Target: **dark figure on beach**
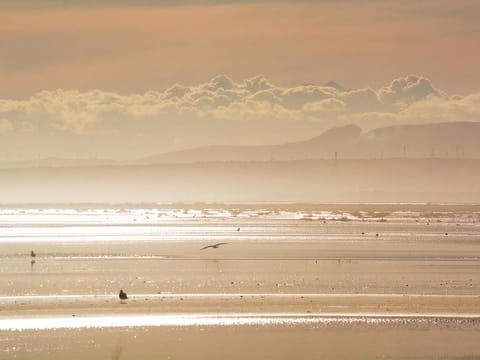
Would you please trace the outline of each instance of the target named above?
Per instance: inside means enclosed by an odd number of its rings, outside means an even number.
[[[209,245],[202,248],[200,249],[203,250],[209,248],[213,248],[217,249],[219,246],[224,245],[229,243],[218,243],[214,245]]]
[[[32,257],[30,258],[35,258],[36,256],[35,252],[32,250],[31,251],[30,256]]]
[[[237,230],[237,232],[240,231],[240,227],[238,227]]]
[[[121,301],[122,304],[126,299],[127,301],[128,297],[126,293],[122,290],[121,289],[119,293],[119,297]]]

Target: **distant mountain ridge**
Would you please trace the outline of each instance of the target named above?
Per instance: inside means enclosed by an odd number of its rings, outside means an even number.
[[[132,163],[139,164],[184,163],[222,161],[254,161],[287,160],[324,159],[333,158],[337,152],[339,158],[359,159],[378,158],[397,158],[401,157],[418,158],[438,157],[443,158],[480,158],[480,122],[451,122],[447,123],[436,123],[421,125],[401,125],[379,128],[363,133],[358,126],[350,125],[329,129],[322,134],[305,141],[294,142],[277,145],[257,146],[210,146],[160,154],[142,158]]]
[[[169,164],[179,164],[203,162],[260,161],[268,161],[275,160],[284,161],[318,159],[333,159],[337,153],[338,159],[420,158],[480,158],[480,122],[450,122],[418,125],[399,125],[380,128],[365,132],[355,125],[348,125],[329,129],[319,135],[304,141],[291,142],[277,145],[245,146],[208,146],[158,154],[130,161],[117,161],[105,159],[71,159],[54,157],[36,160],[0,163],[0,168],[63,167],[82,167]]]
[[[322,85],[326,87],[331,87],[343,92],[344,91],[348,91],[348,89],[342,85],[334,81],[330,81]]]

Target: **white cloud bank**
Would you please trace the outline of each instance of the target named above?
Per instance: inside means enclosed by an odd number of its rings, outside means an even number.
[[[163,91],[151,91],[141,94],[121,95],[116,93],[98,90],[83,92],[68,90],[42,91],[25,100],[0,99],[0,137],[2,150],[10,146],[10,153],[26,158],[36,156],[79,156],[91,155],[126,158],[208,144],[253,144],[282,142],[315,136],[325,129],[333,126],[354,123],[365,129],[379,126],[446,121],[480,121],[480,93],[463,96],[449,96],[433,86],[429,80],[421,76],[411,75],[393,80],[389,85],[376,90],[370,88],[346,90],[338,86],[305,85],[285,88],[274,85],[263,76],[257,76],[237,83],[225,75],[218,75],[209,82],[191,86],[175,85]]]

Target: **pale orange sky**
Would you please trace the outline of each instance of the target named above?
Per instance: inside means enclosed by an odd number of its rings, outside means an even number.
[[[183,6],[164,6],[162,0],[151,6],[134,6],[134,1],[96,2],[97,6],[78,6],[74,0],[70,6],[41,6],[45,0],[0,3],[0,10],[0,98],[23,98],[41,90],[57,88],[87,90],[96,88],[124,93],[161,90],[175,83],[190,84],[207,81],[220,72],[239,80],[262,73],[278,85],[289,86],[307,83],[321,84],[332,79],[351,88],[371,86],[378,87],[401,75],[416,73],[434,80],[437,86],[451,93],[464,94],[479,90],[480,74],[477,70],[480,62],[480,4],[476,0],[377,1],[359,0],[298,2],[288,1],[249,2],[233,1],[229,4],[214,6],[193,1]]]
[[[318,0],[300,1],[278,0],[251,1],[231,0],[102,0],[0,0],[0,162],[52,156],[80,158],[94,156],[113,159],[125,159],[207,145],[262,145],[307,139],[335,126],[354,124],[366,131],[376,127],[437,122],[480,121],[480,0]],[[344,86],[323,87],[331,79]]]

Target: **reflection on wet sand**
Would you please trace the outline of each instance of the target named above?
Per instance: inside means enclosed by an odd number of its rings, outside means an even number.
[[[176,358],[191,359],[199,354],[210,359],[282,359],[326,357],[347,359],[391,356],[436,357],[479,356],[478,336],[480,319],[480,208],[424,205],[401,206],[390,211],[383,204],[381,212],[371,205],[341,210],[321,210],[309,205],[304,209],[278,209],[284,205],[262,206],[256,209],[252,207],[216,209],[42,209],[0,209],[0,345],[0,358],[45,359],[66,358],[75,351],[90,359],[104,359],[114,355],[121,359],[159,358],[148,352],[154,350]],[[203,251],[199,249],[220,242],[228,242],[228,246]],[[118,351],[118,333],[129,334]],[[123,304],[117,296],[121,288],[129,294]],[[218,347],[218,338],[226,345],[227,353]],[[35,266],[31,264],[31,250],[35,253]],[[127,339],[142,339],[142,345]],[[61,338],[57,343],[52,334]]]
[[[467,324],[469,328],[475,328],[480,330],[480,314],[464,316],[456,314],[408,314],[362,313],[345,313],[299,314],[277,313],[263,313],[257,314],[245,313],[207,314],[175,314],[171,315],[159,314],[140,315],[128,313],[114,316],[101,315],[89,316],[79,316],[75,315],[65,316],[0,319],[0,331],[11,330],[43,330],[89,328],[142,327],[175,326],[258,326],[271,325],[288,326],[295,325],[338,326],[361,325],[408,326],[417,328],[431,326],[442,327],[454,326],[456,327]]]

